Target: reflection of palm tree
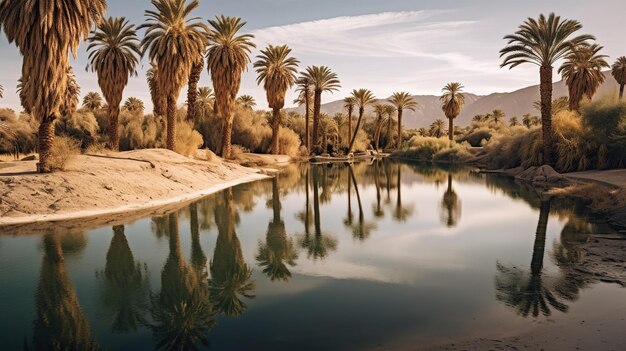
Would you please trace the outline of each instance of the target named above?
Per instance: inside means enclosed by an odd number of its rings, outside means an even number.
[[[161,274],[161,292],[152,296],[152,318],[156,324],[150,326],[157,340],[156,347],[160,349],[186,349],[196,349],[196,343],[199,342],[204,345],[208,345],[207,335],[214,326],[213,312],[211,306],[208,302],[208,290],[204,281],[199,281],[193,270],[185,263],[181,253],[179,236],[178,217],[177,213],[171,213],[168,218],[169,248],[170,252]]]
[[[218,236],[213,258],[210,264],[211,278],[209,282],[210,297],[212,303],[218,312],[230,316],[236,316],[242,314],[246,307],[245,303],[239,299],[239,295],[250,298],[254,298],[255,283],[251,280],[251,270],[244,261],[240,243],[235,231],[237,216],[234,206],[232,189],[223,191],[223,201],[215,209],[215,219],[218,229]]]
[[[351,195],[352,191],[351,187],[352,185],[352,180],[350,176],[347,177],[348,183],[347,191],[348,199],[348,206],[346,218],[344,218],[344,225],[349,226],[347,227],[352,227],[354,220],[352,209]]]
[[[297,252],[291,238],[287,238],[285,224],[280,215],[281,207],[278,185],[278,177],[274,177],[272,184],[272,198],[273,218],[268,227],[265,243],[259,242],[259,251],[256,257],[259,265],[264,268],[263,273],[267,274],[272,281],[277,280],[282,280],[287,281],[291,276],[287,265],[295,266],[297,257]]]
[[[401,164],[398,164],[396,178],[397,176],[396,183],[397,188],[396,205],[395,210],[393,216],[397,221],[401,222],[405,222],[412,213],[413,211],[412,207],[404,207],[402,203],[401,190]]]
[[[307,250],[308,258],[313,257],[313,259],[321,259],[325,258],[330,250],[335,250],[337,243],[335,239],[324,234],[322,234],[320,212],[319,180],[320,175],[319,175],[317,166],[313,170],[313,176],[314,214],[314,234],[312,238],[308,232],[300,239],[300,245]]]
[[[375,217],[380,218],[384,217],[385,213],[381,206],[381,189],[379,175],[379,163],[377,160],[374,164],[374,177],[376,192],[376,204],[374,208],[374,213]]]
[[[39,283],[36,295],[36,316],[33,329],[33,349],[38,350],[96,350],[98,347],[91,335],[89,324],[79,304],[76,293],[67,273],[59,238],[53,234],[47,234],[44,238],[44,255],[41,267]]]
[[[197,203],[192,203],[189,208],[190,212],[191,241],[191,263],[193,268],[199,279],[204,279],[208,277],[208,273],[206,269],[207,258],[203,251],[200,243],[199,228],[198,212]]]
[[[568,306],[558,299],[559,292],[553,288],[553,282],[549,281],[542,273],[545,248],[546,232],[547,225],[550,209],[550,200],[541,202],[540,213],[533,250],[530,272],[530,277],[527,272],[516,267],[508,267],[499,263],[497,264],[498,274],[496,277],[496,298],[500,301],[511,307],[520,315],[526,317],[532,314],[533,317],[538,317],[541,313],[545,316],[549,316],[552,308],[562,312],[567,312]],[[565,295],[560,297],[568,298]]]
[[[448,173],[448,186],[446,191],[445,191],[441,205],[441,220],[447,227],[451,228],[456,226],[461,216],[461,203],[456,193],[452,187],[452,175]]]
[[[146,307],[146,299],[148,296],[148,284],[147,275],[143,271],[140,264],[135,261],[124,232],[124,225],[112,227],[114,234],[110,244],[106,259],[106,265],[104,273],[105,279],[105,304],[113,313],[115,317],[112,326],[112,330],[118,332],[127,332],[136,330],[143,320],[143,313]]]
[[[353,226],[353,237],[363,241],[368,238],[372,231],[376,228],[375,224],[370,223],[366,223],[364,217],[364,212],[362,206],[359,190],[353,170],[351,166],[349,166],[349,175],[355,188],[355,194],[356,194],[359,211],[359,218],[357,226]]]

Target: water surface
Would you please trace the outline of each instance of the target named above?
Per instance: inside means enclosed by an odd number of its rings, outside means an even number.
[[[590,233],[611,231],[608,227],[586,215],[582,205],[538,197],[535,191],[506,178],[475,173],[465,169],[442,169],[431,166],[377,161],[371,164],[341,165],[292,165],[276,178],[233,187],[161,217],[141,219],[122,225],[92,229],[64,228],[50,224],[49,230],[18,234],[0,227],[0,300],[0,348],[5,349],[97,349],[209,348],[217,350],[324,350],[402,348],[411,349],[458,340],[495,336],[532,328],[540,323],[560,324],[582,319],[591,321],[611,312],[614,306],[626,305],[625,290],[615,285],[582,279],[573,274],[581,255],[577,245],[588,240]]]

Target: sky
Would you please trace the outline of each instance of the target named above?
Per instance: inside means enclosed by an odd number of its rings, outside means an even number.
[[[462,82],[467,92],[484,95],[496,92],[508,92],[538,83],[538,68],[532,65],[524,65],[512,70],[499,68],[500,60],[498,52],[506,44],[502,37],[515,31],[526,18],[554,12],[560,16],[579,20],[583,26],[582,32],[594,35],[611,62],[626,54],[626,46],[619,29],[626,11],[626,0],[599,0],[595,1],[565,0],[524,1],[514,0],[230,0],[200,0],[200,6],[194,15],[207,19],[220,14],[240,17],[247,22],[242,31],[254,34],[258,50],[270,44],[277,45],[288,44],[293,50],[292,54],[301,61],[300,68],[312,65],[326,65],[338,74],[342,87],[338,92],[323,95],[323,102],[338,100],[348,95],[353,89],[368,88],[378,97],[385,98],[395,91],[405,91],[421,95],[439,95],[444,84],[454,81]],[[4,87],[4,99],[0,100],[0,106],[21,110],[15,88],[21,69],[21,58],[16,48],[0,33],[0,82]],[[153,7],[148,0],[108,0],[107,16],[124,16],[138,26],[145,20],[144,11]],[[86,72],[87,58],[86,45],[82,43],[77,59],[72,61],[82,93],[99,90],[95,73]],[[142,99],[149,110],[151,105],[144,72],[150,66],[144,57],[137,77],[131,78],[123,97],[133,96]],[[265,93],[256,83],[256,75],[250,64],[242,79],[240,94],[252,95],[260,108],[267,108]],[[200,86],[211,86],[206,68],[201,77]],[[291,106],[296,94],[290,91],[287,96],[287,106]],[[185,102],[186,89],[181,92],[179,103]],[[258,53],[257,49],[252,55],[252,61]]]

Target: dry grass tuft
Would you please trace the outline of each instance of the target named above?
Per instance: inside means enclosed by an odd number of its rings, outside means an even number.
[[[55,139],[51,149],[51,154],[48,161],[52,170],[65,170],[67,165],[74,157],[80,154],[80,150],[81,145],[79,141],[75,139],[69,137],[61,136],[57,136]]]
[[[200,146],[201,147],[203,143],[203,139],[201,135],[196,131],[192,127],[189,123],[185,122],[179,122],[176,127],[176,139],[174,151],[184,156],[196,155],[195,154]]]

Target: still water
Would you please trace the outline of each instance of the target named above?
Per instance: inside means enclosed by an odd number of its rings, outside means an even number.
[[[111,227],[63,229],[52,224],[48,230],[28,232],[0,228],[0,349],[157,349],[273,350],[418,349],[423,346],[523,330],[539,323],[563,323],[580,318],[590,320],[617,305],[626,305],[626,293],[620,286],[576,278],[577,244],[586,241],[589,233],[611,231],[600,222],[588,219],[578,204],[554,200],[542,202],[533,190],[506,178],[475,173],[465,169],[444,169],[421,165],[380,161],[352,165],[292,165],[276,178],[233,187],[161,217],[146,218]]]

